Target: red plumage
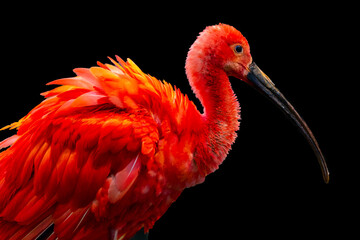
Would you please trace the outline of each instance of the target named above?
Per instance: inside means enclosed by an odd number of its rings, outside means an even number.
[[[235,139],[239,127],[240,109],[227,75],[238,76],[243,80],[251,60],[249,47],[245,38],[231,26],[221,24],[206,28],[191,48],[187,59],[186,70],[191,86],[204,107],[204,114],[200,113],[191,101],[177,89],[144,73],[130,60],[125,62],[117,56],[117,61],[110,59],[113,65],[98,63],[98,67],[74,69],[75,77],[56,80],[48,84],[61,85],[42,94],[46,99],[19,121],[4,128],[17,129],[16,134],[0,143],[0,148],[8,148],[0,153],[0,239],[34,239],[53,224],[55,229],[49,239],[130,239],[141,227],[148,231],[176,199],[184,189],[204,181],[205,176],[216,170],[225,158]],[[241,55],[233,51],[233,44],[241,44],[243,49]]]
[[[77,77],[57,80],[50,83],[63,85],[43,94],[47,98],[16,124],[8,126],[19,128],[16,136],[2,142],[1,147],[12,146],[1,154],[1,180],[0,191],[5,198],[1,198],[0,204],[1,208],[0,239],[9,239],[15,230],[17,234],[14,239],[32,239],[53,223],[55,223],[55,236],[65,239],[80,239],[85,236],[89,239],[98,239],[92,235],[96,232],[111,236],[111,230],[118,231],[118,236],[127,239],[143,226],[148,230],[180,193],[180,189],[174,190],[166,187],[170,183],[165,179],[164,162],[164,153],[158,150],[168,144],[167,136],[180,134],[174,130],[187,131],[180,126],[190,112],[196,110],[186,97],[166,83],[162,83],[140,71],[130,60],[120,65],[112,60],[116,65],[103,65],[88,69],[76,69]],[[174,119],[169,114],[177,109],[183,111]],[[134,218],[134,214],[137,210],[142,217]],[[125,219],[118,222],[114,219]],[[33,231],[28,238],[29,230]],[[157,211],[148,211],[153,208]],[[43,224],[44,219],[49,220]]]

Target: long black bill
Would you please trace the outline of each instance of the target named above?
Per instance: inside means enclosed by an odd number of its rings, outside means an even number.
[[[305,122],[290,103],[287,100],[281,92],[276,88],[274,84],[260,69],[253,61],[249,67],[249,72],[247,76],[248,81],[252,84],[254,88],[267,97],[284,112],[284,114],[290,118],[299,128],[301,132],[304,136],[312,148],[318,160],[322,173],[324,181],[327,183],[329,182],[329,173],[325,159],[315,138],[313,134],[310,129]]]

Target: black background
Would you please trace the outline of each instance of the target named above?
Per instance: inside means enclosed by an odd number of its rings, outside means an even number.
[[[222,22],[232,25],[241,31],[249,41],[254,62],[267,74],[303,117],[314,133],[326,158],[331,173],[330,184],[324,184],[315,156],[304,138],[280,111],[258,93],[236,79],[230,79],[242,107],[242,119],[238,138],[226,160],[216,172],[207,177],[205,183],[186,190],[155,225],[150,234],[149,240],[172,239],[250,239],[268,237],[292,239],[298,236],[324,238],[338,232],[343,236],[355,231],[358,205],[357,194],[359,188],[354,182],[357,174],[355,164],[360,158],[355,154],[357,133],[352,123],[357,116],[357,109],[350,104],[357,102],[351,92],[357,77],[347,55],[355,51],[351,46],[353,35],[351,6],[330,3],[319,5],[304,2],[298,3],[275,4],[230,2],[183,3],[134,3],[101,1],[97,3],[88,2],[83,5],[68,4],[55,2],[48,5],[9,5],[2,9],[1,46],[0,125],[4,126],[19,119],[44,99],[38,94],[49,89],[45,83],[58,78],[73,76],[72,69],[78,67],[89,67],[95,65],[97,61],[108,62],[107,56],[118,55],[124,59],[129,57],[145,72],[176,85],[198,104],[186,80],[184,65],[187,51],[199,33],[207,26]],[[1,132],[1,138],[9,137],[9,132]]]

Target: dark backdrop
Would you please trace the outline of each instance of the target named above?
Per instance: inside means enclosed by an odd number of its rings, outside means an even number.
[[[351,123],[356,116],[355,108],[350,106],[351,100],[347,89],[352,88],[354,79],[346,79],[345,74],[350,71],[346,54],[351,41],[348,26],[352,23],[351,6],[341,5],[314,5],[309,3],[263,4],[258,2],[251,4],[239,1],[233,2],[200,3],[195,8],[193,4],[161,3],[138,3],[131,6],[127,3],[102,1],[97,3],[88,2],[83,5],[56,3],[47,5],[10,5],[3,9],[2,24],[0,105],[1,109],[0,125],[4,126],[17,120],[43,100],[39,93],[50,89],[44,84],[58,78],[73,76],[72,69],[78,67],[89,67],[95,65],[97,61],[108,62],[107,56],[118,55],[125,59],[129,57],[144,71],[160,79],[164,79],[179,88],[198,104],[188,84],[184,71],[184,65],[187,51],[197,36],[206,26],[221,22],[233,25],[243,33],[249,41],[253,58],[260,68],[267,74],[303,117],[315,135],[327,160],[331,175],[329,184],[324,184],[315,156],[304,138],[279,110],[254,90],[235,79],[230,79],[242,107],[242,118],[239,136],[226,160],[215,173],[208,176],[204,184],[186,190],[150,232],[149,240],[174,239],[250,239],[268,237],[292,239],[296,236],[316,236],[321,238],[336,232],[346,234],[354,230],[353,220],[357,206],[356,194],[359,189],[353,184],[356,174],[355,163],[360,157],[349,153],[353,149],[350,136],[356,135]],[[9,136],[9,132],[0,132],[2,138]]]

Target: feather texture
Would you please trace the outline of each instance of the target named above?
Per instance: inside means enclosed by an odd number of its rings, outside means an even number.
[[[110,58],[114,65],[98,63],[99,67],[75,69],[76,77],[56,80],[47,84],[59,86],[42,94],[46,99],[19,121],[3,128],[17,128],[17,134],[1,142],[0,148],[11,147],[0,153],[0,194],[6,197],[0,199],[0,239],[34,239],[54,223],[54,232],[50,237],[80,239],[85,236],[92,240],[105,233],[109,235],[112,228],[117,230],[118,236],[127,239],[144,225],[148,230],[180,193],[180,190],[165,190],[165,176],[174,174],[163,170],[164,161],[171,152],[162,152],[168,141],[178,144],[175,136],[189,130],[183,123],[188,116],[197,116],[200,122],[200,114],[186,96],[166,82],[162,82],[142,72],[130,59],[126,62],[117,57],[118,62]],[[139,221],[128,216],[129,208],[145,215]],[[140,200],[146,197],[156,199],[151,206]],[[176,173],[172,178],[179,189],[184,188],[183,183],[177,184]],[[137,211],[132,207],[134,202],[138,202]],[[98,222],[102,222],[102,227],[94,227]],[[114,219],[123,219],[114,225]],[[126,195],[132,187],[132,195]],[[158,208],[154,213],[148,209]],[[177,111],[176,116],[168,115]],[[187,155],[186,161],[192,161]]]

